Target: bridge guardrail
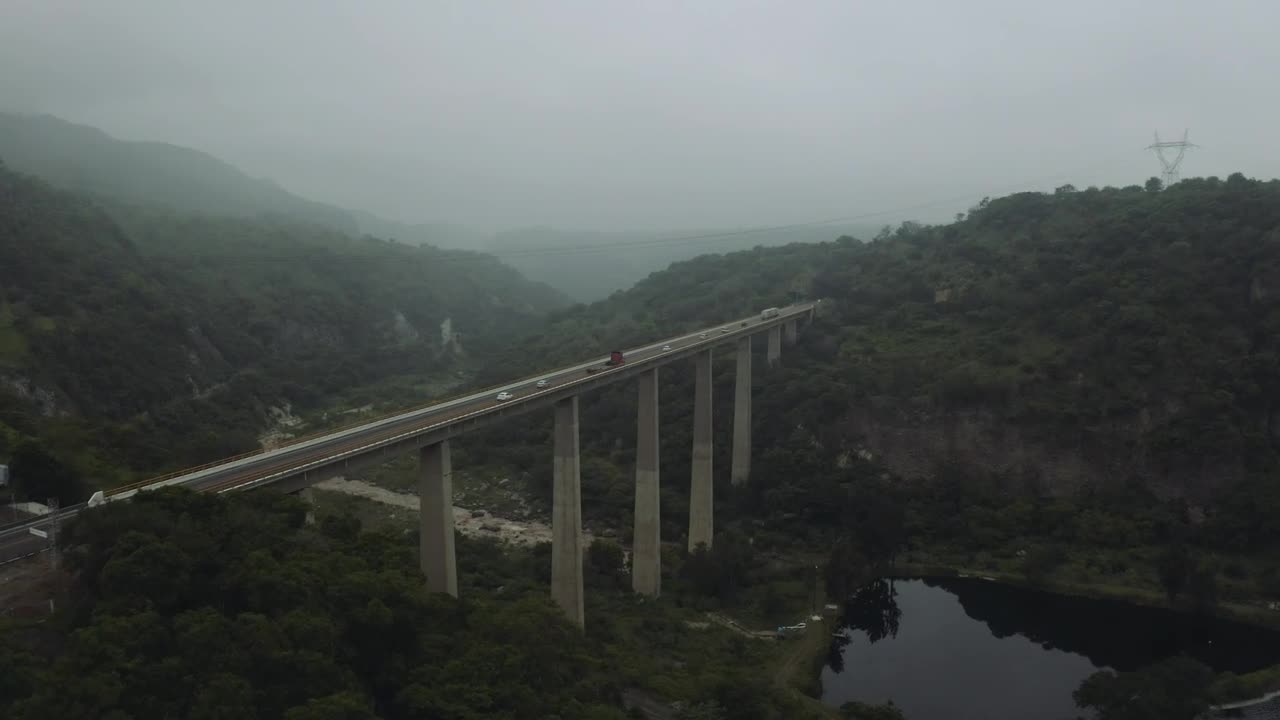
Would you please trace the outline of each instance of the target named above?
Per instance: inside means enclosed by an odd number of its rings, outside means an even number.
[[[491,392],[506,386],[526,382],[547,373],[541,373],[476,390],[470,390],[458,395],[441,399],[437,399],[406,409],[396,410],[374,418],[355,421],[350,424],[321,430],[299,437],[293,438],[272,449],[259,449],[186,468],[105,490],[104,495],[111,496],[137,489],[241,460],[297,446],[312,440],[352,430],[367,425],[373,425],[381,422],[473,396]]]

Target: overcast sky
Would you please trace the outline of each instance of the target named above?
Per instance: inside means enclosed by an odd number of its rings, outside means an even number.
[[[1280,175],[1275,118],[1280,114],[1280,1],[1159,0],[865,2],[861,0],[500,1],[174,0],[0,0],[0,108],[51,113],[129,139],[161,140],[202,149],[308,197],[413,221],[450,221],[491,229],[534,224],[601,229],[649,229],[777,224],[930,205],[896,215],[941,217],[983,195],[1062,184],[1131,184],[1157,173],[1157,160],[1143,149],[1156,129],[1175,137],[1186,127],[1201,148],[1185,160],[1184,175]]]

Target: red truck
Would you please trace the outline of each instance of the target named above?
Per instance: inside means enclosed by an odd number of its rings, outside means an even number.
[[[625,361],[622,351],[615,350],[610,353],[610,359],[600,366],[595,366],[587,368],[587,373],[592,374],[615,367],[623,365]]]

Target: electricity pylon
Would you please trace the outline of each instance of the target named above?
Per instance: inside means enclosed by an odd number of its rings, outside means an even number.
[[[1161,141],[1156,130],[1155,135],[1155,142],[1145,149],[1154,150],[1163,168],[1161,178],[1166,188],[1176,183],[1179,179],[1179,167],[1185,155],[1187,149],[1198,147],[1187,140],[1188,133],[1185,129],[1183,137],[1180,141]],[[1177,149],[1177,155],[1171,159],[1166,155],[1164,151]]]

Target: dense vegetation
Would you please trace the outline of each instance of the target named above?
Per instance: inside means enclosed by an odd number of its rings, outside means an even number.
[[[300,221],[354,234],[358,228],[355,219],[345,210],[297,197],[269,181],[252,178],[227,163],[199,151],[159,142],[130,142],[118,140],[97,129],[68,122],[52,116],[0,113],[0,156],[13,169],[42,178],[51,184],[94,197],[167,208],[183,212],[253,217],[267,215]]]
[[[23,442],[35,440],[82,475],[107,483],[124,472],[180,467],[253,449],[271,407],[313,408],[330,394],[403,375],[426,377],[454,370],[463,356],[479,363],[564,300],[551,289],[528,281],[487,255],[403,245],[266,219],[218,218],[96,203],[0,168],[0,361],[0,461]],[[461,350],[442,335],[445,321],[461,338]]]
[[[22,632],[12,627],[2,646],[8,708],[5,717],[190,718],[463,718],[623,717],[604,705],[617,694],[586,641],[543,596],[495,599],[472,597],[464,604],[446,596],[428,595],[415,571],[410,543],[388,535],[358,534],[358,527],[334,518],[317,533],[301,529],[305,510],[292,499],[261,497],[230,502],[213,497],[165,492],[88,516],[70,528],[68,560],[76,574],[76,605],[66,634],[34,644],[56,643],[57,655],[34,662],[22,653]]]
[[[986,202],[946,227],[906,224],[872,239],[768,248],[684,261],[603,302],[555,311],[536,337],[518,337],[560,299],[485,257],[362,239],[279,220],[194,216],[115,203],[97,204],[0,170],[0,258],[0,361],[0,452],[20,475],[44,478],[43,493],[81,495],[82,481],[216,458],[253,445],[267,407],[288,402],[303,408],[336,391],[398,375],[451,369],[457,357],[441,345],[439,325],[451,317],[486,384],[804,297],[825,299],[817,323],[773,370],[758,357],[752,482],[741,489],[727,484],[733,369],[725,352],[715,362],[717,542],[709,552],[673,553],[663,587],[675,603],[700,610],[729,605],[758,620],[784,617],[810,588],[816,561],[832,597],[890,566],[969,568],[1038,585],[1123,587],[1139,599],[1206,611],[1244,612],[1280,595],[1280,330],[1280,183],[1211,178],[1157,186],[1026,193]],[[421,596],[402,545],[331,519],[320,534],[299,526],[297,506],[212,502],[165,494],[80,526],[99,549],[76,558],[83,600],[53,675],[116,666],[55,697],[29,669],[7,678],[29,715],[194,713],[177,646],[188,623],[208,623],[230,642],[224,675],[207,681],[275,717],[417,717],[400,690],[452,682],[465,695],[484,682],[441,659],[466,650],[398,618],[414,614],[458,625],[461,638],[493,643],[481,618],[511,614],[513,637],[554,620],[545,603],[523,597],[546,580],[490,549],[472,595],[460,605]],[[724,668],[681,674],[698,654],[686,647],[686,619],[667,603],[638,610],[623,603],[589,621],[588,637],[546,651],[573,672],[545,680],[562,716],[589,717],[619,699],[617,677],[667,698],[716,698],[689,716],[772,717],[786,705]],[[630,528],[634,389],[615,385],[583,402],[583,504],[590,524]],[[528,416],[458,441],[455,466],[501,469],[549,499],[548,418]],[[677,366],[662,372],[663,538],[678,542],[686,529],[691,377]],[[1132,689],[1201,672],[1175,664],[1092,681],[1077,697],[1104,714]],[[624,588],[618,547],[591,552],[592,582],[601,588]],[[329,618],[325,632],[292,634],[291,609]],[[366,659],[365,632],[398,648],[388,667]],[[494,713],[539,706],[540,698],[475,698]],[[443,717],[469,717],[443,699],[425,690],[412,700]],[[1160,697],[1152,690],[1152,712],[1202,705],[1204,695]],[[276,672],[298,680],[298,689],[273,692],[256,682]],[[684,656],[675,665],[639,663],[640,647]],[[222,528],[267,525],[264,544]],[[353,577],[379,580],[330,597],[317,587],[344,587]],[[892,716],[896,709],[849,707],[850,717]],[[334,553],[342,577],[312,567]],[[150,691],[121,684],[141,667]],[[272,627],[265,647],[249,640],[263,622]],[[103,654],[123,635],[131,655]],[[205,595],[187,594],[172,578],[186,578]]]
[[[88,513],[68,528],[63,544],[72,579],[71,605],[49,623],[0,625],[0,712],[7,718],[287,718],[291,720],[393,718],[623,718],[624,693],[660,704],[682,701],[681,720],[807,718],[815,712],[759,678],[774,647],[718,629],[691,630],[686,622],[701,615],[669,604],[648,606],[631,595],[618,546],[593,545],[587,566],[588,617],[585,635],[568,624],[547,597],[549,546],[504,553],[498,546],[462,541],[459,548],[464,573],[460,600],[426,593],[416,566],[413,538],[396,531],[365,532],[351,515],[322,515],[318,527],[305,525],[305,507],[288,495],[204,496],[180,490],[161,490]],[[676,582],[673,595],[694,598],[698,588]]]
[[[857,223],[782,227],[774,229],[751,231],[714,229],[661,233],[576,231],[539,227],[500,232],[480,247],[495,254],[530,278],[548,283],[577,300],[585,302],[595,301],[630,287],[675,263],[710,253],[724,253],[748,249],[753,247],[822,242],[843,234],[862,234],[875,231],[875,227]]]
[[[786,228],[773,231],[723,236],[723,229],[677,233],[600,232],[529,228],[491,234],[451,223],[399,223],[364,211],[310,201],[291,193],[268,180],[253,178],[228,163],[197,150],[158,142],[133,142],[116,139],[98,129],[46,115],[29,115],[0,112],[0,157],[11,169],[41,178],[51,184],[106,202],[157,208],[179,213],[303,224],[353,236],[368,235],[409,244],[494,253],[530,279],[547,283],[578,301],[593,301],[625,288],[674,262],[705,253],[744,249],[760,244],[771,245],[824,240],[844,232],[859,233],[865,228],[856,224]],[[703,237],[688,241],[671,241],[671,237],[718,234],[722,237]],[[583,247],[595,247],[590,251],[546,252],[550,249]],[[598,246],[619,244],[624,247],[609,250]]]
[[[983,204],[954,224],[934,228],[906,224],[866,244],[846,237],[835,243],[765,249],[681,263],[615,298],[561,315],[524,356],[557,359],[584,346],[600,351],[715,318],[732,318],[747,309],[785,302],[797,293],[827,299],[823,336],[807,341],[825,361],[813,383],[835,383],[848,404],[919,422],[970,412],[1028,429],[1027,440],[1079,451],[1096,466],[1088,479],[1134,475],[1181,490],[1196,491],[1255,474],[1272,463],[1280,425],[1280,358],[1280,182],[1260,183],[1235,175],[1227,180],[1187,180],[1162,193],[1134,187],[1019,194]],[[848,421],[849,417],[809,417],[801,420]]]
[[[1165,660],[1138,671],[1122,673],[1103,670],[1087,678],[1075,692],[1074,697],[1080,707],[1093,711],[1097,720],[1192,720],[1209,708],[1213,675],[1209,668],[1189,658],[1183,656]]]
[[[798,540],[820,549],[857,530],[863,488],[903,509],[896,553],[913,562],[1000,570],[1036,581],[1109,582],[1188,602],[1255,601],[1280,594],[1280,487],[1274,482],[1280,438],[1280,184],[1233,177],[1187,180],[1160,193],[1155,186],[1021,194],[983,203],[954,224],[938,227],[905,225],[865,243],[848,238],[822,245],[766,248],[679,264],[606,301],[554,314],[545,332],[491,371],[506,378],[529,369],[526,358],[543,358],[545,365],[725,319],[800,295],[824,298],[818,323],[772,372],[757,358],[753,481],[739,493],[727,486],[732,365],[723,357],[716,370],[717,522],[750,528],[758,547],[792,548]],[[589,510],[629,526],[626,475],[634,433],[631,390],[615,387],[584,407],[584,498]],[[689,457],[689,377],[677,366],[663,375],[664,531],[669,539],[681,536]],[[478,439],[490,457],[528,473],[536,489],[547,487],[538,452],[548,432],[543,421],[532,419],[503,438]]]

